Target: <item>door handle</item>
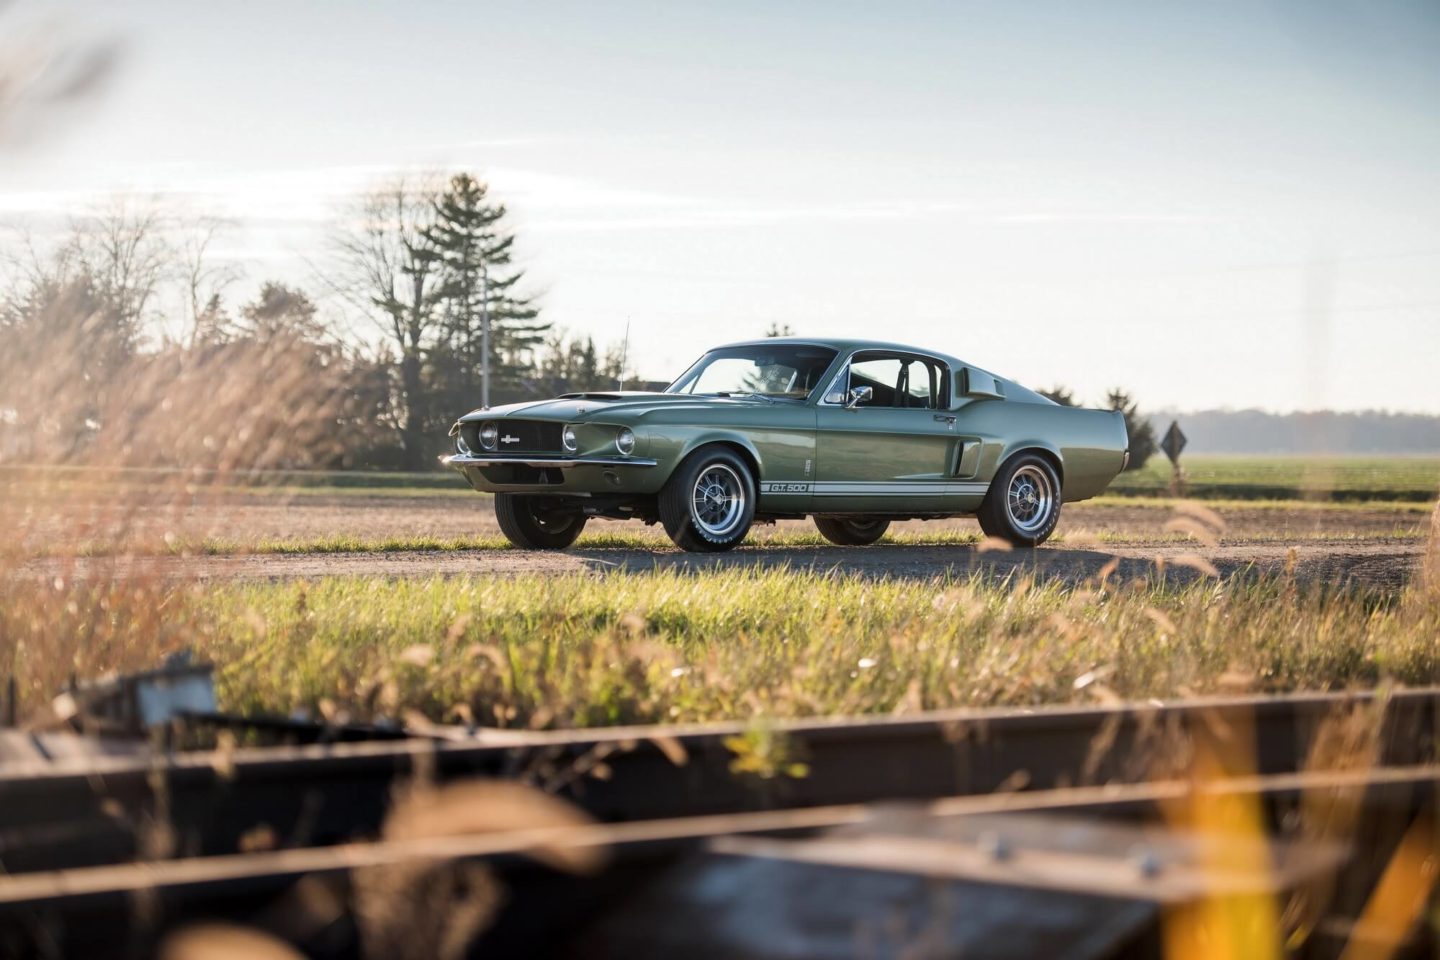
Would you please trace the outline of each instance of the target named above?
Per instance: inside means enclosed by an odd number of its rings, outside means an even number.
[[[949,415],[935,414],[933,417],[933,421],[942,422],[949,424],[954,424],[957,419],[955,415]]]

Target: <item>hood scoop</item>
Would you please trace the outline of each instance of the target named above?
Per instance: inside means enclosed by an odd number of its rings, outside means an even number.
[[[649,391],[612,391],[608,392],[583,392],[562,394],[558,399],[570,400],[615,401],[640,397],[652,397],[664,395]]]

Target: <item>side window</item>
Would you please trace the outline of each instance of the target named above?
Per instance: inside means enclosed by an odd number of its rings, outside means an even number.
[[[939,398],[944,398],[945,376],[943,368],[928,361],[907,357],[862,355],[851,363],[847,391],[860,386],[869,386],[872,391],[872,399],[863,406],[878,407],[933,409],[945,405]]]
[[[863,386],[869,386],[873,392],[871,400],[862,405],[876,407],[895,407],[895,388],[899,380],[902,364],[899,358],[889,357],[874,358],[858,359],[851,364],[848,390]]]
[[[901,407],[934,408],[937,385],[935,381],[934,369],[930,364],[917,360],[911,360],[904,365],[899,400]]]

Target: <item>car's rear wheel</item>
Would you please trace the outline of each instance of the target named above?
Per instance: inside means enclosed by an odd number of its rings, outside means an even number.
[[[658,505],[661,522],[673,542],[682,549],[694,552],[715,552],[728,550],[739,544],[747,534],[754,517],[756,501],[755,485],[750,469],[740,456],[723,446],[700,449],[678,467],[661,492]]]
[[[1021,453],[1007,461],[998,472],[977,515],[981,528],[988,536],[999,538],[1019,547],[1034,547],[1049,539],[1059,521],[1062,501],[1062,488],[1057,472],[1046,458],[1034,453]]]
[[[512,493],[496,493],[494,497],[496,518],[503,534],[514,546],[526,549],[563,549],[572,545],[585,527],[587,517],[575,511],[556,508],[552,498]]]
[[[821,535],[834,544],[848,546],[861,546],[873,544],[884,535],[890,524],[890,520],[880,519],[859,519],[816,516],[814,520]]]

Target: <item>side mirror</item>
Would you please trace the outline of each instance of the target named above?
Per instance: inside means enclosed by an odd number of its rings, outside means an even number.
[[[1002,386],[994,375],[969,367],[962,368],[961,389],[962,396],[967,397],[1004,399],[1004,395]]]
[[[871,402],[873,396],[873,388],[869,386],[858,386],[849,391],[848,399],[845,405],[845,409],[854,410],[859,404]]]

